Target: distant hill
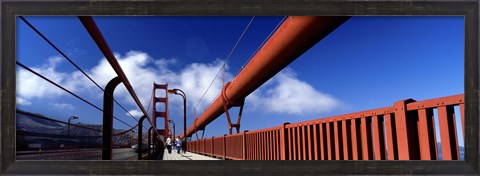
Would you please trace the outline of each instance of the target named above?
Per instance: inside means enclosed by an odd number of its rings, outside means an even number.
[[[29,112],[23,111],[17,109],[16,118],[16,126],[17,130],[26,130],[32,132],[38,132],[54,134],[59,134],[64,130],[66,125],[57,122],[45,120],[43,119],[37,118],[34,116],[39,116],[48,118],[40,114],[34,114]]]
[[[29,112],[17,109],[16,118],[16,126],[17,130],[26,130],[30,132],[36,132],[52,134],[66,135],[67,131],[68,125],[63,123],[53,121],[56,119],[48,120],[45,119],[52,119],[41,114]],[[70,134],[77,136],[99,136],[101,135],[102,125],[91,124],[87,124],[79,122],[77,123],[73,123],[71,124],[78,125],[89,128],[84,128],[71,125],[70,128]],[[113,129],[114,132],[125,131],[122,129]],[[94,128],[96,130],[90,130]]]

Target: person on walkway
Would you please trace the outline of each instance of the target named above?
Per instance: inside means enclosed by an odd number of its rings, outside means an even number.
[[[180,150],[181,142],[178,136],[177,136],[175,141],[176,143],[177,153],[180,154]]]
[[[168,137],[166,141],[166,146],[169,154],[171,154],[172,146],[172,141],[170,137]]]

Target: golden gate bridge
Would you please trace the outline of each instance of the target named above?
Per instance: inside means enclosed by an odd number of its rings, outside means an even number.
[[[235,77],[224,85],[220,94],[203,113],[196,117],[190,127],[186,127],[186,106],[184,102],[184,130],[180,137],[190,139],[186,145],[189,152],[222,159],[235,160],[440,160],[461,160],[461,155],[458,142],[459,135],[457,129],[456,118],[461,118],[461,127],[464,131],[464,94],[448,95],[434,99],[417,101],[413,99],[399,100],[386,107],[302,122],[280,124],[271,128],[240,131],[244,99],[251,93],[350,18],[325,16],[320,17],[290,16],[285,18],[275,31]],[[97,106],[17,61],[17,65],[27,70],[93,107],[103,113],[103,122],[100,126],[92,127],[60,121],[43,116],[17,110],[17,114],[25,114],[31,117],[66,125],[69,129],[67,134],[51,134],[17,129],[17,148],[26,145],[21,143],[26,137],[72,139],[78,143],[82,139],[98,139],[93,142],[83,144],[84,151],[63,148],[55,150],[34,152],[17,151],[17,159],[23,155],[36,156],[54,153],[68,155],[74,153],[92,153],[87,159],[95,159],[110,160],[114,159],[113,154],[123,148],[136,144],[139,150],[136,155],[131,154],[119,159],[157,160],[165,159],[164,148],[166,138],[173,136],[168,113],[168,93],[181,95],[185,100],[186,94],[179,89],[169,89],[167,84],[152,83],[152,96],[147,109],[143,106],[97,25],[91,17],[79,16],[80,20],[117,75],[103,88],[98,84],[23,17],[21,19],[66,59],[80,71],[104,93],[103,108]],[[113,93],[118,84],[123,84],[143,114],[140,119],[136,119],[119,103],[113,98]],[[203,137],[204,128],[222,114],[227,115],[229,134],[207,138]],[[137,121],[134,125],[128,124],[113,115],[114,102]],[[70,126],[80,129],[94,131],[91,136],[70,135]],[[114,119],[130,127],[126,130],[112,129]],[[240,108],[235,120],[229,111],[232,108]],[[158,111],[155,106],[158,102],[165,107],[163,111]],[[152,128],[147,129],[142,125],[145,118]],[[156,89],[165,90],[165,94],[156,95]],[[439,122],[438,130],[434,123],[435,115]],[[157,128],[157,123],[162,123],[164,128]],[[133,130],[137,130],[136,140],[134,139]],[[459,113],[455,113],[455,108],[461,109]],[[441,142],[437,142],[437,135],[439,135]],[[203,131],[201,137],[198,136],[199,131]],[[441,132],[436,135],[436,129]],[[147,135],[142,132],[145,128]],[[195,134],[196,140],[191,138]],[[143,144],[145,137],[147,142]],[[144,145],[146,150],[142,151]]]

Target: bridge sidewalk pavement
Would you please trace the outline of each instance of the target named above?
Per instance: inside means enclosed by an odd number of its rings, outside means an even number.
[[[163,160],[221,160],[221,159],[210,157],[202,155],[189,152],[183,153],[178,154],[177,151],[172,149],[172,152],[169,154],[167,150],[164,151]]]

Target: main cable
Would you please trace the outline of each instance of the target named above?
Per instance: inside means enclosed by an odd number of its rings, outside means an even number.
[[[271,37],[274,33],[285,20],[287,17],[288,16],[284,16],[279,22],[277,25],[271,32],[258,47],[252,54],[242,67],[239,69],[235,75],[239,75],[238,74],[245,66],[245,65],[249,63],[250,61],[260,49]]]
[[[225,66],[231,55],[232,55],[236,48],[239,43],[250,26],[255,17],[256,16],[253,16],[240,36],[234,46],[231,50],[229,54],[217,73],[216,74],[214,78],[204,93],[201,97],[198,102],[194,108],[195,109],[197,108],[201,101],[204,97],[214,82],[218,76],[219,74]]]
[[[243,71],[244,66],[248,63],[259,50],[273,34],[278,28],[285,20],[287,17],[288,16],[284,16],[279,22],[277,25],[271,32],[264,40],[259,46],[252,54],[250,57],[241,68],[237,71],[236,76],[242,69]],[[220,96],[221,92],[216,95],[216,97],[208,104],[211,105],[214,101],[214,100],[218,98]]]

